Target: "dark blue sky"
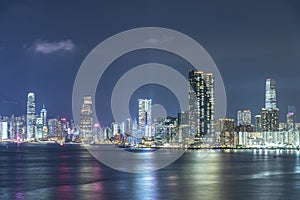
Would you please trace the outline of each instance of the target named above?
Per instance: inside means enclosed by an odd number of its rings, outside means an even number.
[[[288,105],[295,105],[300,111],[300,1],[259,0],[239,1],[199,1],[162,1],[158,0],[146,1],[18,1],[0,1],[0,115],[23,114],[26,109],[26,96],[29,91],[35,91],[38,111],[45,103],[50,116],[63,116],[72,117],[72,90],[77,71],[87,54],[98,44],[109,37],[122,31],[134,28],[152,26],[169,28],[179,31],[195,39],[207,50],[217,65],[223,78],[227,93],[228,109],[227,116],[235,118],[238,109],[250,109],[254,115],[259,113],[260,109],[264,106],[264,89],[265,79],[271,77],[276,79],[278,107],[280,108],[281,120],[285,120]],[[159,56],[159,52],[146,52],[146,56],[130,56],[125,62],[140,63],[158,58],[160,62],[169,63],[170,57],[166,56],[166,62]],[[109,93],[104,91],[103,95],[97,93],[97,99],[105,98]],[[103,124],[108,124],[110,120],[99,117]],[[110,116],[107,110],[101,110],[102,115]],[[173,59],[174,65],[184,63]],[[136,96],[142,95],[142,91],[137,91]],[[116,62],[122,65],[122,59]],[[129,59],[138,59],[134,61]]]

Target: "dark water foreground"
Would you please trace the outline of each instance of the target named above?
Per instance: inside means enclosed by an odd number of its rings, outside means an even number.
[[[145,173],[125,173],[107,167],[94,158],[83,146],[75,145],[70,145],[62,147],[54,145],[23,145],[12,144],[6,145],[0,144],[0,199],[123,199],[239,199],[300,199],[300,151],[270,150],[209,150],[209,154],[205,156],[203,150],[189,150],[180,158],[172,164],[161,170]]]

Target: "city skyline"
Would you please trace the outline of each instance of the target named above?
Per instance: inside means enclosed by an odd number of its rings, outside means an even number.
[[[169,28],[180,31],[190,36],[203,45],[216,63],[221,73],[226,88],[228,107],[227,117],[235,118],[237,110],[250,109],[253,115],[259,114],[264,104],[264,90],[262,86],[267,78],[272,77],[277,81],[277,105],[280,109],[280,121],[285,121],[289,104],[300,108],[298,89],[299,82],[298,77],[300,59],[298,55],[300,41],[297,36],[300,32],[298,26],[300,19],[298,13],[300,6],[298,1],[283,2],[279,1],[267,2],[254,1],[243,3],[237,1],[219,2],[218,3],[201,1],[188,4],[171,1],[154,1],[144,4],[136,2],[121,3],[117,6],[112,2],[106,2],[85,4],[84,10],[79,3],[70,4],[58,2],[48,2],[44,4],[40,2],[1,2],[1,13],[0,24],[2,28],[0,35],[0,61],[1,71],[0,114],[8,116],[12,114],[21,115],[26,111],[26,94],[30,91],[40,95],[36,98],[37,110],[42,109],[42,104],[47,105],[49,116],[56,117],[57,115],[72,118],[71,105],[72,88],[78,68],[86,56],[95,46],[109,37],[122,31],[138,27],[152,26]],[[133,52],[121,57],[113,63],[107,77],[114,84],[120,75],[115,69],[121,65],[123,72],[138,64],[155,61],[179,68],[184,66],[190,68],[187,62],[165,52],[145,50],[141,52]],[[105,91],[97,92],[96,103],[101,120],[107,126],[111,120],[110,112],[100,104],[104,101],[112,88],[110,84]],[[143,92],[153,91],[153,88],[146,87],[136,92],[134,101],[139,98],[152,98],[154,102],[162,102],[167,96],[153,98],[150,94],[142,96]],[[170,115],[175,116],[176,109],[170,108]],[[183,8],[182,13],[178,13],[175,8]],[[218,16],[211,16],[214,12],[219,12]],[[131,110],[137,112],[133,103]],[[155,17],[151,11],[156,10]],[[120,20],[117,14],[123,15]]]

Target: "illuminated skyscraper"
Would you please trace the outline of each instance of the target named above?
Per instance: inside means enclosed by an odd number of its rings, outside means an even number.
[[[47,111],[45,107],[45,105],[43,105],[43,107],[40,112],[40,116],[42,119],[43,126],[46,126],[47,124]]]
[[[35,97],[34,93],[30,92],[27,97],[27,140],[31,140],[36,137],[35,132],[36,126],[35,128],[36,123],[35,108]]]
[[[42,120],[42,138],[46,139],[47,137],[48,139],[48,134],[47,119],[47,111],[45,107],[45,105],[43,105],[43,107],[40,112],[40,117]]]
[[[275,80],[274,80],[270,78],[266,80],[265,103],[265,108],[268,110],[276,109],[276,93]]]
[[[81,117],[80,125],[80,129],[81,135],[83,138],[92,137],[93,125],[93,119],[92,102],[92,97],[90,96],[84,96],[84,99],[83,104],[81,108],[81,113],[80,117]]]
[[[37,117],[36,120],[36,138],[42,138],[43,136],[43,119],[41,117]]]
[[[138,124],[140,129],[144,129],[147,126],[151,125],[151,121],[152,103],[152,99],[138,99],[138,109],[139,119]]]
[[[195,71],[191,70],[189,73],[189,85],[190,83],[189,92],[189,119],[191,135],[195,136],[195,139],[203,137],[203,136],[214,132],[214,76],[210,73],[205,73],[201,71]]]
[[[262,109],[261,115],[262,131],[267,132],[275,132],[279,130],[279,110],[276,106],[276,93],[275,80],[274,80],[270,78],[266,80],[265,103],[265,108]]]

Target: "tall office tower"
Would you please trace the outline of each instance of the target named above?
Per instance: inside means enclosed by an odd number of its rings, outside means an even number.
[[[145,130],[147,126],[151,126],[151,122],[152,104],[152,99],[138,99],[138,111],[139,119],[138,121],[139,129],[144,130]]]
[[[204,73],[203,75],[206,85],[207,86],[210,98],[209,100],[210,104],[210,113],[211,113],[210,117],[210,121],[207,135],[214,134],[215,130],[215,81],[214,77],[212,73]]]
[[[40,112],[40,116],[42,119],[43,126],[47,125],[47,111],[45,107],[45,105],[43,105],[43,107]]]
[[[261,113],[262,127],[262,131],[267,132],[275,132],[279,130],[279,110],[276,106],[276,93],[275,80],[269,78],[269,79],[266,80],[265,103],[265,108],[263,108]]]
[[[261,116],[262,115],[256,115],[255,118],[255,126],[256,132],[261,132],[262,131]]]
[[[287,121],[287,131],[295,131],[296,129],[295,125],[296,117],[296,110],[295,106],[288,106]]]
[[[40,117],[42,120],[42,138],[46,139],[48,137],[48,133],[47,120],[47,111],[45,107],[45,105],[43,105],[43,107],[40,112]]]
[[[36,138],[40,138],[39,139],[43,137],[43,119],[41,117],[37,117],[36,120]]]
[[[275,80],[270,78],[266,80],[265,103],[265,108],[268,110],[276,109],[276,93]]]
[[[88,137],[92,137],[93,123],[93,119],[92,102],[92,97],[90,96],[84,96],[82,108],[81,106],[81,112],[80,117],[81,119],[80,124],[80,128],[81,136],[84,138]]]
[[[32,139],[36,136],[35,133],[35,129],[36,129],[35,125],[36,121],[35,110],[35,97],[34,93],[30,92],[27,97],[27,140],[31,140]]]
[[[201,71],[195,71],[191,70],[189,73],[189,85],[190,83],[189,90],[189,121],[191,134],[194,135],[196,140],[197,140],[206,135],[211,133],[214,129],[214,79],[211,73],[205,73]]]
[[[251,111],[249,110],[242,110],[244,111],[239,110],[237,115],[237,119],[238,123],[237,122],[238,127],[240,125],[251,125]]]

